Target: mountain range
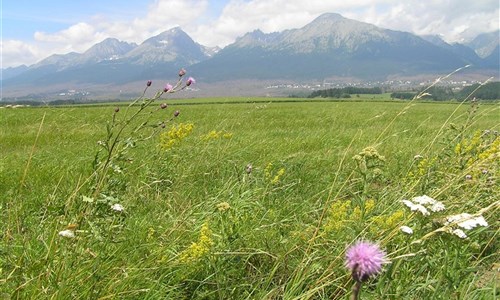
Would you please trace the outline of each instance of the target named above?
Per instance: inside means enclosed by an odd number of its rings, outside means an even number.
[[[247,33],[223,49],[206,47],[196,42],[179,27],[172,28],[148,39],[138,45],[109,38],[93,46],[83,53],[55,54],[33,65],[2,69],[3,94],[20,96],[25,91],[35,92],[43,85],[43,92],[60,90],[64,86],[111,86],[152,79],[172,78],[179,68],[184,67],[201,82],[208,84],[239,80],[321,80],[341,77],[365,80],[382,80],[388,77],[446,73],[467,65],[477,72],[488,72],[498,75],[499,65],[499,31],[482,34],[467,44],[448,44],[438,36],[417,36],[411,33],[384,29],[371,24],[345,18],[336,13],[328,13],[320,16],[302,28],[285,30],[281,32],[265,33],[259,30]]]

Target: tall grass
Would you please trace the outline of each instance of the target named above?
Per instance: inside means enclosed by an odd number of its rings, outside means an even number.
[[[157,137],[143,140],[148,134],[137,136],[135,144],[124,153],[96,195],[92,183],[92,162],[100,141],[106,138],[105,124],[115,113],[113,107],[26,108],[0,111],[2,122],[1,194],[0,295],[7,299],[311,299],[346,299],[353,283],[344,265],[345,248],[358,239],[376,240],[388,254],[390,262],[378,278],[368,281],[361,295],[363,299],[492,299],[498,296],[498,150],[499,105],[457,105],[433,103],[363,102],[304,102],[236,103],[185,105],[159,110],[156,102],[143,112],[154,120],[169,119],[175,109],[181,109],[181,115],[162,129]],[[444,231],[446,217],[463,212],[482,214],[490,226],[468,230],[466,240]],[[424,216],[409,210],[400,200],[426,194],[444,203],[446,211]],[[172,146],[162,147],[173,128],[192,123],[194,127]],[[58,234],[65,229],[73,230],[75,238],[66,238]],[[400,231],[402,224],[411,227],[415,233],[409,236]],[[111,204],[122,204],[124,211],[111,210]],[[119,122],[125,120],[122,106],[116,117]],[[379,156],[370,155],[373,148]]]

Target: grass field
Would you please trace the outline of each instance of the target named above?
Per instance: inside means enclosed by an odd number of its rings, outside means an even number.
[[[121,104],[117,113],[114,106],[80,106],[1,109],[0,214],[0,299],[348,299],[353,281],[344,263],[345,249],[359,239],[377,242],[387,254],[387,261],[380,275],[364,282],[361,299],[494,299],[499,297],[499,247],[498,236],[499,204],[498,173],[500,165],[500,108],[499,104],[475,104],[365,101],[310,101],[306,99],[210,99],[165,101],[171,106],[159,109],[160,101],[154,102],[128,124],[129,117],[141,107]],[[445,205],[445,209],[425,215],[410,209],[400,201],[427,194]],[[458,237],[459,222],[446,223],[447,217],[462,213],[484,217],[488,224],[463,231],[467,238]],[[404,225],[413,228],[413,235],[404,234],[399,228]],[[179,117],[172,117],[175,110],[181,111]],[[163,129],[158,121],[167,120]]]

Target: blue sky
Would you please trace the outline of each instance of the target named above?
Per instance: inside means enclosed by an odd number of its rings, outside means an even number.
[[[436,34],[451,42],[469,40],[479,33],[499,30],[499,0],[447,0],[433,1],[411,0],[399,1],[389,0],[235,0],[45,0],[1,0],[2,67],[16,66],[22,64],[30,65],[54,53],[63,54],[73,51],[82,52],[108,37],[114,37],[124,41],[140,43],[147,38],[176,26],[180,26],[196,41],[207,46],[225,46],[247,32],[259,29],[265,32],[281,31],[286,29],[302,27],[323,13],[332,12],[339,13],[348,18],[370,23],[384,28],[412,32],[418,34]]]

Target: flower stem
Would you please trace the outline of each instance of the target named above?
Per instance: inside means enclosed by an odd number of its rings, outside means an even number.
[[[361,288],[362,282],[360,281],[356,281],[356,282],[352,289],[352,292],[350,300],[358,300]]]

